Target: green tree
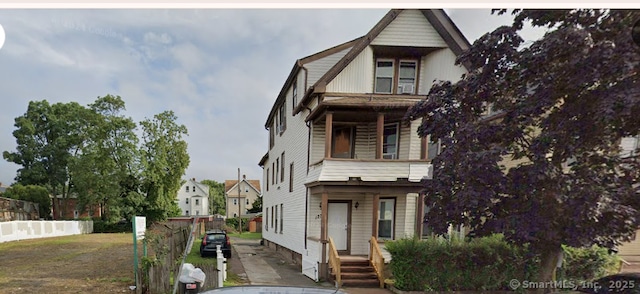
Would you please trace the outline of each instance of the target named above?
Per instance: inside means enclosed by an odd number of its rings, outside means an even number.
[[[247,211],[250,213],[257,213],[262,212],[262,197],[258,196],[254,201],[252,204],[252,208]]]
[[[50,218],[51,210],[51,200],[49,196],[49,192],[47,188],[41,186],[33,185],[24,185],[17,183],[7,189],[5,193],[2,194],[2,197],[10,198],[20,200],[32,202],[38,204],[39,217],[45,219]]]
[[[20,165],[16,179],[17,183],[24,185],[38,185],[46,187],[52,195],[62,195],[63,199],[68,199],[71,178],[69,172],[69,163],[72,158],[77,155],[85,139],[86,129],[90,126],[86,124],[88,109],[75,102],[50,104],[45,100],[40,101],[31,101],[25,114],[15,119],[15,125],[16,129],[13,133],[17,143],[16,152],[3,151],[3,158],[8,161]]]
[[[190,161],[187,151],[187,143],[182,138],[188,134],[186,126],[175,123],[177,118],[172,111],[166,111],[155,115],[153,119],[147,119],[140,123],[143,130],[143,141],[141,153],[142,176],[141,181],[142,192],[146,196],[145,215],[149,218],[150,222],[164,220],[168,217],[180,215],[180,210],[176,202],[177,194],[180,187],[181,180]]]
[[[640,57],[638,45],[633,43],[631,33],[633,24],[640,16],[637,10],[568,10],[516,11],[514,24],[496,29],[477,40],[469,50],[458,57],[458,63],[467,65],[471,72],[456,83],[445,82],[437,84],[431,89],[427,99],[415,106],[407,115],[408,120],[424,118],[418,132],[423,138],[430,134],[433,141],[440,140],[444,150],[432,161],[434,168],[433,178],[425,184],[425,204],[431,207],[425,217],[436,233],[445,233],[450,225],[464,225],[476,235],[487,235],[501,231],[509,241],[528,244],[541,259],[540,281],[550,281],[563,245],[582,247],[594,244],[610,247],[628,239],[640,225],[639,211],[640,159],[620,157],[620,139],[626,136],[637,136],[640,131],[640,120],[637,116],[640,109]],[[552,29],[542,38],[525,48],[519,33],[525,21]],[[486,119],[483,115],[488,106],[500,114],[499,119]],[[503,159],[518,164],[506,170]]]
[[[136,125],[131,118],[125,117],[120,113],[125,110],[125,103],[120,96],[107,95],[97,99],[94,103],[89,105],[92,114],[86,120],[92,126],[87,129],[86,138],[79,155],[72,160],[70,166],[70,171],[74,179],[74,190],[78,196],[80,210],[97,206],[103,208],[102,215],[105,219],[110,217],[116,220],[126,216],[117,214],[109,215],[115,211],[124,211],[115,207],[122,205],[135,205],[137,201],[132,202],[122,201],[131,191],[127,191],[125,181],[130,180],[130,176],[136,177],[139,169],[139,159],[137,147],[138,139],[134,132]]]
[[[211,214],[215,214],[226,215],[226,207],[225,198],[224,183],[220,183],[214,180],[204,180],[200,182],[209,186],[209,204]]]

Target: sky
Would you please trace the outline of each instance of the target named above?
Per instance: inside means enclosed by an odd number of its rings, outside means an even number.
[[[227,179],[237,179],[237,168],[250,179],[262,179],[262,170],[257,164],[268,149],[268,132],[264,127],[267,116],[284,82],[296,60],[364,35],[387,13],[389,9],[351,9],[29,9],[0,9],[0,25],[4,30],[5,40],[0,50],[0,151],[16,151],[14,119],[26,112],[29,101],[46,100],[51,103],[75,101],[85,106],[108,94],[121,96],[126,103],[125,115],[138,122],[166,110],[174,110],[179,122],[187,127],[189,135],[185,137],[191,162],[183,178],[210,179],[221,182]],[[492,16],[489,9],[446,9],[447,13],[470,42],[501,25],[510,23],[510,16]],[[0,158],[0,183],[7,185],[13,183],[19,166]],[[535,32],[530,36],[540,36],[541,32]]]

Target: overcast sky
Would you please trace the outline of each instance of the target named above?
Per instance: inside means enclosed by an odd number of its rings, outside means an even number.
[[[307,10],[291,9],[270,10],[266,9],[132,10],[128,9],[114,10],[22,10],[0,9],[0,25],[4,28],[6,39],[0,51],[0,151],[15,151],[14,118],[25,113],[29,101],[47,99],[50,103],[75,101],[85,106],[105,94],[119,95],[126,101],[126,114],[138,122],[166,110],[173,110],[181,123],[188,128],[188,150],[191,161],[184,178],[211,179],[218,181],[237,178],[237,168],[250,179],[262,179],[262,170],[257,164],[268,148],[268,133],[264,127],[267,116],[295,60],[364,35],[383,17],[388,9],[311,9]],[[489,9],[477,10],[446,10],[470,42],[499,25],[509,23],[511,17],[491,15]],[[19,167],[0,158],[0,182],[7,185],[13,182]]]

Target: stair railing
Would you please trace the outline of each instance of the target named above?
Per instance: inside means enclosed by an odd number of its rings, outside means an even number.
[[[384,288],[384,277],[382,272],[384,265],[384,258],[383,256],[377,240],[373,235],[370,240],[370,250],[369,254],[370,258],[370,263],[374,269],[377,276],[380,284],[380,288]]]
[[[335,279],[337,287],[341,287],[342,286],[341,275],[341,262],[333,240],[332,237],[329,237],[329,266],[332,270],[332,271],[336,278]]]

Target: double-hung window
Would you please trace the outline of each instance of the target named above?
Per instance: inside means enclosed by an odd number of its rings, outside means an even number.
[[[398,147],[399,123],[394,123],[392,124],[387,124],[384,126],[383,139],[383,159],[398,159]]]
[[[394,59],[376,59],[375,87],[374,93],[391,94],[416,94],[418,63],[416,60]]]

